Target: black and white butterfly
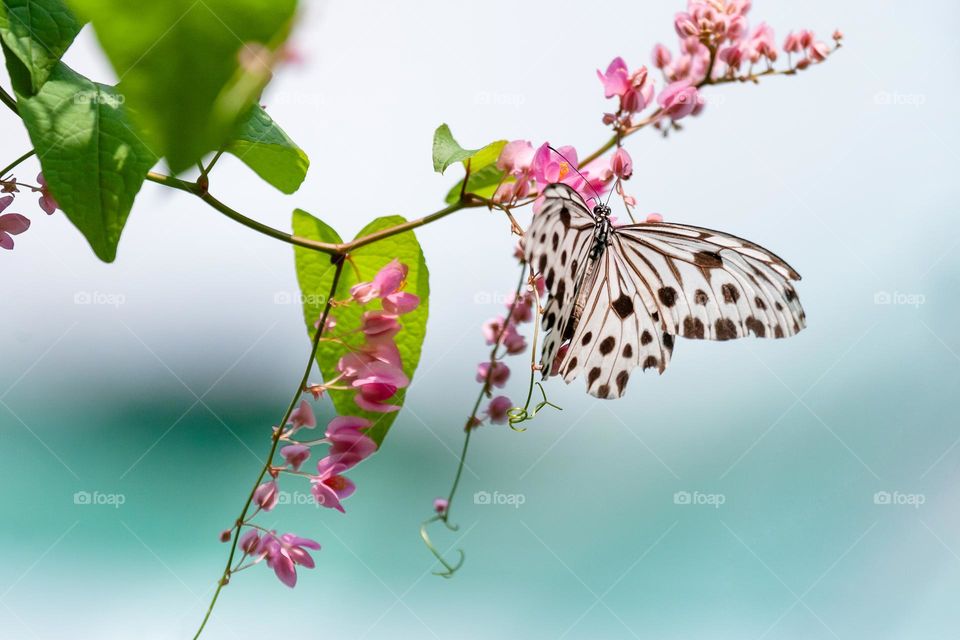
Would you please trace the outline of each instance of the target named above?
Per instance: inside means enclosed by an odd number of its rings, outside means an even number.
[[[602,398],[622,397],[633,368],[666,370],[677,336],[695,339],[725,340],[749,336],[780,338],[797,334],[805,325],[805,315],[791,281],[801,277],[777,255],[753,243],[731,235],[699,227],[660,222],[613,226],[609,207],[602,203],[590,210],[580,193],[560,182],[544,188],[543,201],[524,237],[524,255],[534,272],[543,275],[549,296],[541,322],[546,334],[541,361],[543,376],[561,375],[567,383],[583,373],[590,394]],[[562,344],[570,344],[560,357]]]

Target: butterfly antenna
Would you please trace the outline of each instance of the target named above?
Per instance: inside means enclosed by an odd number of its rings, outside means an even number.
[[[621,179],[618,177],[610,192],[606,201],[604,204],[605,207],[608,207],[610,200],[611,199],[613,194],[620,183]]]
[[[568,160],[565,156],[552,146],[548,145],[548,148],[559,156],[579,175],[595,194],[597,198],[592,198],[598,202],[602,202],[602,198],[590,182],[576,167],[573,163]]]

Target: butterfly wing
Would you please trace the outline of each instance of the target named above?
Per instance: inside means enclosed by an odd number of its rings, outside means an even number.
[[[804,326],[806,317],[791,281],[800,279],[800,275],[778,256],[756,244],[729,234],[692,226],[662,223],[646,223],[615,228],[609,250],[620,254],[631,275],[642,287],[641,292],[648,309],[657,313],[665,331],[688,338],[726,340],[748,336],[780,338],[797,334]]]
[[[799,332],[806,318],[791,282],[800,276],[779,257],[753,243],[721,232],[680,225],[656,223],[623,226],[613,230],[610,244],[598,261],[598,266],[586,289],[583,308],[570,338],[570,346],[557,369],[567,383],[584,374],[589,394],[602,398],[621,397],[634,367],[664,371],[671,357],[676,335],[698,339],[726,340],[753,334],[759,337],[784,337]]]
[[[589,251],[592,245],[595,221],[582,197],[572,188],[563,184],[552,184],[543,190],[543,201],[524,237],[524,255],[533,272],[543,276],[550,297],[544,308],[542,326],[546,334],[541,362],[545,377],[549,374],[551,364],[562,342],[571,329],[578,289],[586,276]]]
[[[662,373],[668,364],[674,344],[674,336],[664,330],[655,309],[651,311],[644,299],[642,283],[638,281],[617,252],[606,250],[597,261],[590,282],[585,284],[582,313],[574,328],[569,348],[558,366],[558,372],[568,384],[581,374],[585,374],[589,393],[600,398],[614,398],[622,396],[632,371],[638,365],[644,369],[655,368]]]

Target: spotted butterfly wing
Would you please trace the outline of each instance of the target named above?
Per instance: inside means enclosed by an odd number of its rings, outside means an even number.
[[[585,374],[589,394],[605,399],[622,396],[633,368],[665,370],[672,353],[675,335],[695,339],[727,340],[750,335],[779,338],[794,335],[804,327],[805,315],[791,281],[801,278],[785,261],[756,244],[728,234],[698,227],[664,223],[642,223],[612,228],[606,246],[595,260],[590,258],[598,221],[575,190],[561,183],[545,188],[543,206],[532,222],[525,241],[526,257],[535,270],[545,275],[550,296],[544,312],[543,327],[547,333],[541,362],[545,376],[557,372],[567,382]],[[569,349],[558,359],[561,345],[569,340]],[[574,265],[570,255],[581,257]]]

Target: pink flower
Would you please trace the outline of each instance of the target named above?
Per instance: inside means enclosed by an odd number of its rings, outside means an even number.
[[[318,462],[318,475],[311,478],[312,487],[311,491],[317,503],[321,506],[345,512],[340,502],[354,493],[356,487],[354,483],[341,474],[347,469],[347,465],[339,462],[327,456]]]
[[[331,445],[328,457],[337,462],[343,464],[348,468],[354,466],[377,451],[377,444],[360,430],[370,428],[372,423],[368,420],[360,417],[350,416],[339,416],[331,421],[327,426],[326,437]]]
[[[402,315],[413,311],[419,306],[420,298],[414,294],[400,291],[390,294],[384,297],[382,302],[384,311],[391,314],[398,315]]]
[[[504,305],[509,312],[512,308],[510,315],[510,321],[519,323],[522,322],[529,322],[533,317],[533,301],[530,295],[522,292],[518,298],[515,294],[511,293]]]
[[[785,40],[783,46],[784,51],[791,53],[799,53],[803,48],[801,44],[801,35],[790,31]]]
[[[632,164],[632,160],[629,154],[624,148],[620,147],[612,156],[610,162],[610,168],[613,174],[622,179],[628,179],[632,174],[633,169]]]
[[[511,400],[505,396],[497,396],[491,400],[487,408],[486,412],[492,423],[501,424],[507,422],[509,410],[513,407]]]
[[[369,337],[380,338],[385,338],[394,336],[400,331],[401,327],[396,316],[383,311],[368,311],[363,314],[361,329],[364,334]]]
[[[276,506],[278,499],[278,486],[276,482],[272,480],[258,486],[254,493],[254,501],[262,511],[269,511]]]
[[[320,545],[315,541],[290,534],[284,534],[278,538],[272,533],[263,537],[258,551],[266,560],[267,565],[274,569],[276,575],[281,582],[291,588],[295,586],[297,579],[295,566],[299,565],[309,568],[313,568],[315,564],[311,556],[304,548],[319,549]]]
[[[821,62],[827,58],[829,54],[829,47],[823,41],[817,41],[812,44],[809,49],[810,54],[810,58],[816,62]]]
[[[622,58],[618,56],[611,61],[607,68],[606,73],[597,70],[597,75],[604,87],[604,94],[607,99],[616,96],[622,96],[632,87],[629,78],[629,71],[625,62]]]
[[[750,37],[750,48],[749,57],[750,61],[754,63],[758,62],[760,58],[765,58],[771,62],[777,61],[777,50],[774,38],[774,33],[772,28],[764,23],[760,23],[754,30]]]
[[[664,44],[657,43],[653,49],[652,56],[654,67],[658,69],[663,69],[670,64],[672,57],[670,50]]]
[[[679,81],[670,84],[659,94],[658,101],[665,115],[674,120],[678,120],[692,113],[696,107],[699,99],[697,89],[687,81]]]
[[[663,222],[663,218],[661,214],[657,213],[650,213],[646,218],[646,223],[659,223]]]
[[[476,377],[476,381],[482,383],[486,382],[489,375],[489,383],[493,386],[502,388],[506,383],[510,374],[510,368],[504,363],[498,361],[493,364],[492,370],[489,362],[483,362],[478,365]]]
[[[310,456],[311,452],[308,446],[300,444],[292,444],[282,448],[280,454],[292,468],[294,471],[298,471],[300,467]]]
[[[482,332],[487,345],[492,345],[496,342],[498,337],[503,329],[503,324],[506,320],[502,315],[485,322],[482,326]]]
[[[249,529],[246,533],[242,535],[239,541],[239,546],[245,555],[253,555],[257,550],[260,544],[260,537],[257,531],[253,529]]]
[[[27,230],[30,226],[30,221],[25,216],[15,213],[0,215],[0,248],[10,250],[14,248],[14,239],[10,236],[20,234]],[[0,214],[15,200],[13,196],[0,197]]]
[[[445,513],[447,511],[449,504],[448,500],[443,498],[436,498],[433,503],[433,506],[436,513],[441,514]]]
[[[517,332],[516,328],[513,324],[509,324],[506,329],[503,335],[502,342],[508,354],[515,355],[523,352],[526,347],[525,337]]]
[[[516,176],[520,176],[529,172],[534,154],[534,150],[532,145],[529,141],[521,140],[515,140],[509,142],[503,147],[496,163],[497,168],[506,173]]]
[[[536,150],[532,166],[533,175],[539,184],[544,185],[560,182],[569,179],[579,178],[574,170],[578,168],[577,150],[570,146],[559,147],[555,153],[546,142]]]
[[[316,426],[316,420],[311,405],[304,400],[301,400],[300,405],[290,414],[290,422],[296,431],[302,427],[313,428]]]
[[[390,295],[401,288],[408,273],[408,267],[395,259],[379,270],[372,281],[368,283],[360,283],[351,287],[351,295],[358,303],[365,304],[376,298],[380,298]]]
[[[49,189],[42,173],[37,175],[37,181],[41,187],[40,191],[41,195],[39,200],[39,204],[42,210],[46,212],[48,215],[52,215],[59,207],[57,202],[50,193]]]
[[[699,29],[693,20],[690,14],[681,12],[676,14],[674,22],[675,31],[680,38],[685,38],[699,35]]]
[[[385,413],[399,410],[400,406],[383,403],[394,395],[398,389],[408,387],[409,379],[400,368],[380,361],[374,361],[366,364],[359,370],[357,376],[352,382],[352,386],[358,390],[355,401],[363,410]]]

